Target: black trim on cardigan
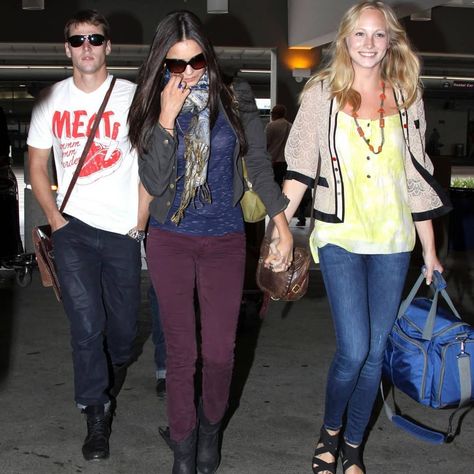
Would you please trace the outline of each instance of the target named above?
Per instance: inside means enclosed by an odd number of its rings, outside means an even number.
[[[313,215],[316,220],[322,221],[328,223],[342,223],[343,221],[338,218],[335,214],[324,213],[324,212],[313,209]]]
[[[289,180],[293,179],[307,185],[308,187],[313,188],[315,181],[313,178],[308,177],[308,176],[298,172],[294,171],[287,171],[285,175],[285,180]]]
[[[317,181],[317,185],[320,186],[324,187],[329,188],[329,185],[327,179],[323,177],[319,176]]]
[[[336,99],[332,98],[330,103],[329,112],[330,118],[328,128],[328,147],[330,155],[330,161],[333,178],[334,188],[334,215],[337,216],[340,214],[340,218],[336,217],[337,221],[344,221],[345,215],[345,205],[344,186],[340,163],[336,146],[336,135],[338,115],[339,111],[335,111],[335,105]],[[339,176],[339,181],[336,176],[336,169]],[[338,183],[340,188],[338,193]],[[339,195],[341,199],[337,199]],[[340,206],[338,205],[340,200]]]
[[[412,213],[412,218],[414,222],[420,221],[431,220],[442,216],[450,212],[452,209],[451,207],[442,205],[441,207],[428,211],[417,213]]]

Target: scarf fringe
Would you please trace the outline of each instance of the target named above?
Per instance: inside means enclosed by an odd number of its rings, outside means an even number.
[[[185,139],[186,147],[184,158],[186,162],[186,169],[184,179],[184,187],[179,208],[170,219],[174,224],[178,225],[181,220],[184,216],[185,210],[189,205],[191,201],[195,201],[196,197],[203,203],[212,203],[210,190],[206,181],[209,146],[204,143],[197,143],[192,141],[187,135]]]

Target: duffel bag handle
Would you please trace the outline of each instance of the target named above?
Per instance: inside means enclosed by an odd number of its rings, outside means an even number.
[[[459,319],[461,318],[446,290],[447,284],[441,273],[436,270],[433,273],[433,278],[431,286],[434,291],[434,295],[430,309],[423,331],[422,338],[425,340],[431,340],[433,333],[435,320],[438,304],[438,295],[441,294],[454,315]],[[425,278],[425,266],[423,266],[420,276],[415,283],[406,299],[401,303],[397,317],[399,318],[404,314],[415,297],[421,285]]]

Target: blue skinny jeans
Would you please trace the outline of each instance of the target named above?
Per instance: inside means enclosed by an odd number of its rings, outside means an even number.
[[[349,252],[335,245],[328,244],[319,249],[320,265],[331,309],[336,338],[336,352],[329,370],[326,391],[324,426],[328,429],[337,431],[342,428],[344,414],[346,413],[346,425],[344,429],[344,437],[349,444],[358,445],[362,442],[371,414],[379,387],[384,352],[388,336],[395,321],[410,260],[410,252],[390,254],[357,254]]]

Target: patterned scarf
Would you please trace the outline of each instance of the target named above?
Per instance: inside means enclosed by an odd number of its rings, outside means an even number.
[[[205,73],[196,85],[191,86],[191,91],[186,100],[182,108],[182,112],[191,112],[193,116],[184,138],[185,142],[185,148],[184,157],[185,163],[184,186],[180,204],[178,209],[171,218],[172,222],[178,225],[184,215],[186,209],[192,201],[195,206],[196,199],[202,203],[211,203],[211,194],[207,182],[207,175],[208,163],[210,152],[210,113],[208,105],[209,85],[207,73]],[[182,176],[177,179],[184,178]]]

